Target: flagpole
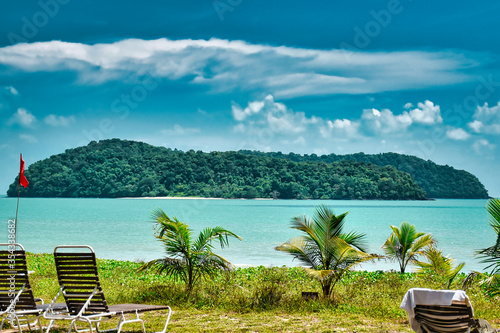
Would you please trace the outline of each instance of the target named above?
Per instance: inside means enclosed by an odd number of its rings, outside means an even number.
[[[28,188],[27,187],[29,183],[25,176],[24,175],[24,161],[22,157],[22,152],[20,155],[20,168],[18,186],[18,191],[17,204],[15,221],[14,226],[14,240],[17,244],[17,223],[18,213],[20,194],[20,189],[21,185],[26,188]]]
[[[14,243],[17,243],[17,226],[18,210],[19,206],[20,192],[20,182],[18,182],[18,194],[17,201],[16,214],[14,222]]]
[[[18,190],[17,203],[15,220],[14,227],[14,242],[17,243],[17,224],[18,212],[20,197],[21,178],[21,173],[24,166],[22,164],[22,152],[20,155],[21,166],[19,174],[18,185]]]

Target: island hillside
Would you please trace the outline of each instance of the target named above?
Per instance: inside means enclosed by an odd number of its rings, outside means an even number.
[[[320,156],[242,151],[238,152],[223,152],[181,151],[134,141],[112,139],[92,142],[85,146],[67,150],[63,153],[31,164],[25,173],[30,182],[27,189],[21,188],[21,196],[34,197],[104,197],[188,196],[230,198],[328,199],[359,199],[418,200],[427,198],[425,192],[409,173],[401,171],[391,165],[378,165],[374,162],[360,161],[348,157],[334,161],[330,160],[336,155]],[[455,178],[448,176],[439,182],[439,176],[433,175],[432,180],[425,183],[445,184],[450,190],[440,189],[443,197],[482,198],[487,197],[485,188],[473,175],[411,156],[393,154],[395,160],[407,158],[409,166],[431,163],[438,174],[443,170],[448,174],[455,174]],[[7,191],[8,196],[17,196],[17,178]],[[356,154],[351,156],[378,156],[372,155]],[[462,190],[463,196],[454,195]],[[463,184],[464,179],[470,183]]]
[[[402,172],[391,166],[379,166],[374,164],[354,161],[342,161],[331,163],[316,161],[308,161],[298,162],[288,159],[235,152],[215,152],[207,153],[192,150],[184,152],[163,147],[157,147],[141,142],[112,139],[91,142],[86,146],[66,150],[65,152],[31,164],[25,173],[30,182],[27,189],[21,188],[21,195],[31,197],[134,197],[157,196],[189,196],[231,198],[333,199],[425,199],[425,193],[416,183],[408,173]],[[7,191],[8,196],[17,196],[17,178]]]

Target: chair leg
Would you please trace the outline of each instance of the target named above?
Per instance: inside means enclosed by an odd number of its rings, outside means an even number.
[[[52,318],[49,322],[49,323],[46,329],[46,333],[50,333],[49,332],[52,327],[54,323],[54,321]]]
[[[163,330],[158,332],[155,333],[166,333],[167,328],[171,315],[172,311],[170,307],[168,307],[168,316],[165,322],[165,325]]]
[[[22,329],[18,315],[17,317],[16,315],[15,319],[17,323],[17,327],[19,331],[19,333],[22,333]]]

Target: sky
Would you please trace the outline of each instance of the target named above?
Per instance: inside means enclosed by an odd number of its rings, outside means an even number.
[[[500,5],[499,1],[429,1],[425,0],[339,1],[185,0],[181,1],[81,0],[4,0],[0,4],[0,193],[4,194],[19,172],[19,156],[21,152],[27,165],[96,140],[120,138],[183,150],[224,151],[243,149],[318,154],[377,153],[394,152],[412,155],[474,173],[485,186],[491,196],[500,196],[499,158],[500,144],[500,45],[498,41]]]

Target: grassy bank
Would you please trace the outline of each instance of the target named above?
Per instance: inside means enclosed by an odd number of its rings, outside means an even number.
[[[146,272],[137,273],[140,263],[111,260],[99,260],[100,279],[109,304],[124,303],[139,303],[166,304],[172,307],[173,313],[169,327],[169,332],[332,332],[336,331],[379,332],[410,332],[406,312],[398,308],[406,291],[411,287],[444,288],[444,283],[437,277],[426,275],[373,272],[348,272],[335,289],[334,300],[302,300],[301,291],[320,291],[319,285],[308,276],[303,269],[281,267],[269,268],[261,267],[237,269],[229,273],[222,273],[213,281],[203,281],[189,296],[185,293],[184,286],[165,277]],[[49,302],[57,292],[58,286],[53,256],[49,254],[33,254],[28,256],[28,269],[35,271],[30,277],[35,295]],[[487,298],[479,285],[474,284],[467,292],[474,307],[475,317],[487,319],[496,327],[500,327],[500,299]],[[161,313],[149,313],[144,316],[149,319],[148,331],[162,329]],[[457,289],[465,275],[461,275],[451,289]],[[57,327],[62,331],[68,328],[61,325]],[[138,326],[127,330],[139,330]]]

